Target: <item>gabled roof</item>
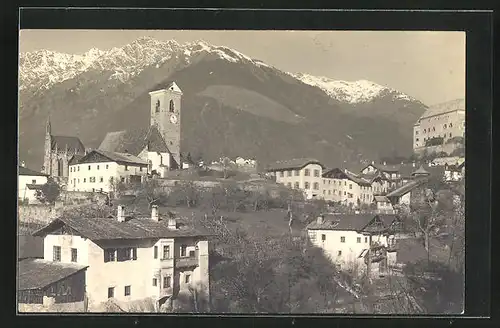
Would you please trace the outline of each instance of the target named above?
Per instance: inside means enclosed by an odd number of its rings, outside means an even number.
[[[377,202],[389,202],[389,200],[386,196],[378,195],[374,195],[376,196],[372,196],[374,197],[374,201]]]
[[[26,259],[18,262],[18,290],[26,290],[41,289],[86,269],[89,266],[83,266],[74,264],[49,261],[38,259]]]
[[[465,161],[463,161],[463,162],[459,164],[457,168],[460,169],[464,168],[465,166]]]
[[[77,232],[83,237],[88,238],[95,241],[100,240],[138,239],[159,238],[192,237],[199,236],[209,236],[210,234],[187,227],[181,228],[175,230],[169,229],[167,220],[154,221],[149,218],[132,218],[125,222],[120,222],[112,218],[57,218],[47,225],[33,234],[35,236],[44,236],[52,232],[57,230],[63,226],[67,226]]]
[[[354,231],[361,232],[366,230],[369,225],[376,221],[382,224],[381,229],[383,230],[389,228],[394,220],[399,220],[398,216],[394,214],[352,214],[332,215],[323,215],[323,223],[319,224],[316,220],[311,223],[307,226],[307,230],[326,230],[349,231]]]
[[[400,197],[410,192],[421,185],[427,181],[427,179],[417,179],[411,181],[392,191],[385,196],[388,197]]]
[[[183,93],[182,92],[182,91],[178,85],[175,82],[171,80],[167,80],[157,85],[149,91],[151,93],[157,91],[166,90],[170,90]]]
[[[142,159],[127,153],[110,152],[101,150],[93,150],[78,161],[79,164],[86,163],[102,162],[107,160],[123,164],[142,165],[148,165],[148,162]]]
[[[78,163],[80,159],[81,159],[85,156],[82,154],[77,154],[73,155],[68,163],[68,165],[73,165]]]
[[[288,160],[278,161],[269,165],[267,169],[269,171],[279,171],[284,170],[301,169],[309,164],[317,164],[324,168],[324,165],[319,162],[318,160],[311,158],[298,158],[296,159],[292,159]]]
[[[26,184],[26,187],[31,190],[41,190],[43,187],[43,185],[41,184]]]
[[[412,176],[419,175],[430,175],[430,173],[424,169],[422,165],[420,165],[420,167],[418,169],[411,173]]]
[[[372,166],[378,170],[382,172],[389,172],[387,173],[399,172],[400,166],[398,165],[386,165],[374,163],[370,163],[370,164],[364,166],[361,170],[361,171],[370,166]]]
[[[146,148],[150,151],[164,153],[170,153],[170,152],[165,141],[155,125],[146,128],[140,128],[107,133],[100,145],[98,149],[101,150],[112,152],[128,153],[137,156]]]
[[[19,176],[49,176],[43,173],[26,168],[27,167],[18,166],[18,172]]]
[[[61,151],[68,149],[68,151],[72,151],[76,153],[84,154],[85,152],[85,148],[83,144],[79,138],[78,137],[70,136],[51,136],[51,150],[55,150],[56,148]]]
[[[369,186],[371,185],[371,181],[363,178],[354,174],[354,173],[338,168],[334,168],[324,173],[322,177],[326,178],[347,179],[354,182],[358,184],[358,185]]]

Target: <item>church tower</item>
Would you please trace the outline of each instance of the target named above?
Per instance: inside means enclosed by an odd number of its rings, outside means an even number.
[[[52,161],[51,142],[52,144],[51,130],[50,115],[46,123],[45,143],[44,144],[44,162],[42,172],[48,175],[52,175]]]
[[[180,156],[181,152],[181,99],[183,94],[181,90],[175,82],[170,82],[164,90],[163,89],[150,92],[151,106],[150,111],[151,115],[151,126],[156,125],[160,133],[164,139],[174,159],[180,167],[182,165]]]

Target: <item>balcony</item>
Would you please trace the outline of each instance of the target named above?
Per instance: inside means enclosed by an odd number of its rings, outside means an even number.
[[[196,256],[189,256],[191,257],[186,257],[176,258],[175,261],[175,267],[178,268],[194,267],[198,266],[198,257]]]

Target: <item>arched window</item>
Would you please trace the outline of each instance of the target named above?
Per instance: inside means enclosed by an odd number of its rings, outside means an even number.
[[[157,100],[155,110],[157,112],[161,111],[160,110],[160,100]]]
[[[173,100],[170,100],[169,109],[170,112],[174,112],[174,104]]]

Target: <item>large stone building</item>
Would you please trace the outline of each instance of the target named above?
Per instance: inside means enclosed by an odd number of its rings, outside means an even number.
[[[44,149],[44,163],[42,168],[42,172],[51,177],[68,177],[69,173],[69,164],[72,160],[74,156],[81,156],[85,155],[85,147],[79,138],[74,136],[58,136],[52,135],[50,117],[46,124],[46,129]]]
[[[150,164],[150,171],[162,177],[165,175],[165,171],[173,169],[183,168],[184,161],[181,152],[181,102],[182,92],[175,82],[169,82],[161,89],[150,92],[150,126],[147,128],[140,128],[111,132],[107,134],[98,149],[109,152],[123,153],[127,153],[140,158],[146,161]]]
[[[442,151],[449,152],[453,147],[449,141],[453,139],[456,140],[465,137],[465,110],[466,106],[465,99],[459,99],[432,106],[418,119],[413,128],[413,146],[414,152],[418,153],[424,151],[425,149],[437,152]],[[440,149],[434,149],[431,147],[438,148]]]

